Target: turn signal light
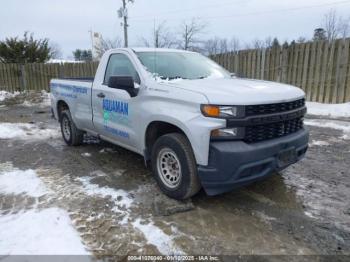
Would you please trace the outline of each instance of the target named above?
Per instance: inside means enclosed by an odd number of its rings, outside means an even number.
[[[243,118],[244,116],[244,107],[242,106],[228,106],[204,104],[202,104],[201,107],[202,114],[207,117],[222,118]]]
[[[208,105],[203,105],[202,108],[202,112],[205,116],[212,117],[219,117],[220,115],[220,108],[218,106]]]

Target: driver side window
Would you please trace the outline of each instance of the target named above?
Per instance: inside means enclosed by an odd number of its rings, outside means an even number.
[[[130,60],[126,55],[122,54],[112,54],[109,59],[104,79],[104,84],[107,85],[110,77],[113,76],[131,76],[133,79],[135,83],[140,84],[140,79],[138,74],[136,70]]]

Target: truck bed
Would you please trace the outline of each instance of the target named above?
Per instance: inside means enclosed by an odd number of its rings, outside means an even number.
[[[53,105],[58,105],[58,101],[63,101],[69,107],[72,117],[77,125],[82,129],[92,129],[92,118],[91,97],[91,93],[93,82],[93,78],[61,78],[59,79],[52,79],[50,83],[51,97]],[[56,118],[58,119],[57,108],[54,107],[53,110]]]
[[[94,77],[75,77],[73,78],[57,78],[60,80],[77,81],[84,82],[92,82],[94,81]]]

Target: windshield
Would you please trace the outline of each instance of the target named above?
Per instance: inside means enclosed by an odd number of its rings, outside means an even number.
[[[211,78],[230,78],[230,73],[220,66],[208,58],[204,56],[197,53],[183,52],[137,52],[137,56],[141,62],[147,69],[150,72],[155,76],[159,77],[162,79],[166,79],[170,80],[175,79],[201,79],[210,77]]]

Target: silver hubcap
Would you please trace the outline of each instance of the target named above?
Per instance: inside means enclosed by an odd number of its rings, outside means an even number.
[[[70,125],[69,121],[65,116],[62,120],[62,129],[64,137],[67,141],[70,139],[71,132],[70,129]]]
[[[163,148],[159,153],[157,159],[157,166],[159,175],[162,181],[166,186],[170,188],[174,188],[178,186],[180,184],[182,175],[180,162],[174,151],[169,148]]]

